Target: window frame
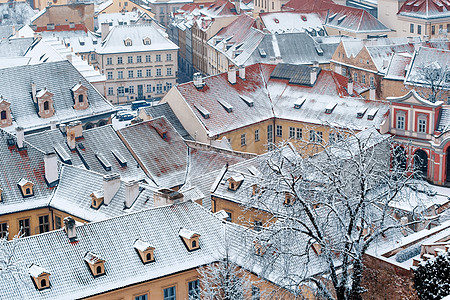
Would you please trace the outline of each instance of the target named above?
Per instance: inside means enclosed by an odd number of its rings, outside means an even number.
[[[48,214],[46,214],[38,216],[39,229],[39,233],[43,233],[51,231],[50,230],[50,223],[49,219],[50,219]],[[46,221],[45,223],[45,219],[46,217]],[[43,220],[42,222],[40,221]],[[48,230],[45,230],[46,229]]]
[[[259,129],[256,129],[254,133],[254,136],[255,142],[260,141],[260,134]]]
[[[282,125],[276,125],[276,136],[278,137],[282,137],[283,129]]]
[[[176,300],[176,287],[175,285],[163,289],[163,300]],[[171,294],[168,293],[171,292]]]
[[[246,134],[244,133],[242,134],[241,135],[241,147],[244,146],[246,146]]]

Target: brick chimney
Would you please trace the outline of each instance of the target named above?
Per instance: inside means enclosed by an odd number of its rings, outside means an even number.
[[[82,137],[83,136],[82,131],[82,126],[80,121],[73,121],[66,126],[66,130],[67,142],[68,145],[71,150],[74,150],[76,146],[76,138]]]
[[[68,237],[70,242],[76,242],[77,240],[76,226],[76,222],[71,216],[64,218],[64,229]]]
[[[232,85],[236,84],[236,69],[233,67],[231,67],[228,72],[228,80]]]
[[[125,183],[125,199],[124,204],[125,208],[130,208],[133,204],[137,198],[139,194],[139,183],[136,181],[132,180]]]
[[[57,183],[59,178],[58,173],[58,159],[56,153],[52,152],[47,152],[44,156],[45,179],[48,186],[53,186]]]
[[[104,203],[106,205],[108,205],[116,194],[120,187],[121,182],[121,178],[119,174],[115,173],[111,173],[113,174],[104,175],[103,178],[103,183]]]
[[[18,149],[22,149],[24,146],[24,130],[21,126],[15,128],[16,134],[16,141],[17,147]]]

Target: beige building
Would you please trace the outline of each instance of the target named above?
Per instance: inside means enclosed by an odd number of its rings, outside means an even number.
[[[70,28],[75,28],[76,25],[82,25],[90,31],[94,31],[94,3],[72,3],[70,4],[59,5],[44,7],[43,9],[39,14],[35,15],[32,20],[32,24],[37,29],[44,27],[47,27],[48,30],[52,30],[55,26],[68,25],[72,27]]]
[[[118,104],[137,100],[152,99],[162,97],[176,82],[177,66],[177,57],[178,47],[170,41],[158,30],[152,25],[126,25],[113,27],[109,32],[109,24],[103,24],[102,33],[104,41],[101,47],[96,50],[98,57],[98,65],[103,74],[106,76],[106,98],[113,103]]]
[[[137,11],[139,10],[144,12],[153,18],[154,14],[148,6],[144,4],[140,5],[132,1],[116,0],[108,0],[99,5],[99,6],[96,11],[96,15],[103,14],[128,12],[132,12]]]

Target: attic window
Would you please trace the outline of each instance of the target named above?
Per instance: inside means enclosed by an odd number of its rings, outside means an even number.
[[[99,190],[90,194],[91,200],[91,207],[95,209],[97,209],[103,204],[104,198],[104,194],[103,190]]]
[[[327,104],[325,108],[325,113],[330,114],[332,113],[337,104],[338,103],[334,103],[332,102],[328,104]]]
[[[84,260],[88,265],[93,276],[96,277],[100,276],[105,274],[105,268],[104,266],[105,260],[100,257],[97,255],[91,252],[87,252],[84,258]]]
[[[233,106],[229,104],[229,103],[224,100],[220,99],[216,100],[219,102],[228,113],[231,113],[233,109]]]
[[[337,22],[338,20],[338,24],[340,24],[346,17],[346,15],[344,15],[339,18],[338,18]]]
[[[307,21],[307,17],[303,15],[302,14],[301,19],[302,21],[306,22]]]
[[[24,198],[33,196],[34,194],[34,184],[30,181],[24,178],[21,178],[18,183],[18,185]]]
[[[239,95],[242,100],[250,107],[253,107],[254,106],[254,102],[253,99],[252,99],[248,97],[243,95]]]
[[[208,119],[209,119],[210,115],[209,111],[202,106],[198,104],[196,105],[195,106],[199,112],[202,116],[203,118]]]
[[[102,166],[105,170],[106,171],[111,171],[112,164],[111,166],[111,164],[102,153],[98,152],[95,155],[98,160]]]
[[[143,40],[143,44],[146,45],[151,45],[151,39],[147,37],[144,39]]]
[[[277,25],[279,22],[280,21],[276,18],[274,18],[274,21]]]
[[[244,176],[241,174],[238,175],[233,177],[228,178],[228,189],[234,191],[235,191],[239,188],[242,183],[244,179]]]
[[[367,107],[364,107],[360,109],[357,113],[357,118],[362,118],[366,112],[367,111]]]
[[[199,240],[200,235],[197,233],[193,231],[189,230],[185,228],[180,228],[179,235],[183,241],[188,251],[192,251],[200,249]]]
[[[331,21],[337,16],[337,13],[336,13],[332,14],[332,15],[327,18]]]
[[[285,199],[283,203],[285,205],[289,206],[293,205],[296,199],[296,197],[291,193],[286,191],[284,192],[285,196]]]
[[[29,267],[29,273],[34,282],[35,286],[38,290],[42,290],[48,288],[50,288],[50,284],[49,279],[50,273],[43,268],[37,265],[33,264]]]
[[[296,109],[300,109],[305,102],[306,101],[306,97],[299,97],[294,104],[294,108]]]
[[[369,110],[367,119],[369,120],[373,120],[378,111],[378,108],[373,108]]]
[[[264,256],[267,250],[271,245],[269,242],[263,242],[258,239],[254,241],[254,244],[255,254],[259,256]]]
[[[154,247],[149,243],[139,239],[137,239],[133,245],[133,246],[138,253],[143,263],[145,264],[156,261],[155,260],[154,253],[155,247]]]
[[[257,184],[253,184],[252,187],[252,195],[255,196],[261,194],[261,189]]]
[[[85,45],[85,41],[83,37],[79,37],[79,43],[82,47],[83,46]]]
[[[127,161],[120,152],[116,149],[112,149],[111,151],[116,159],[117,159],[121,167],[127,166]]]
[[[125,46],[132,46],[132,40],[128,38],[129,39],[125,39],[124,42]]]

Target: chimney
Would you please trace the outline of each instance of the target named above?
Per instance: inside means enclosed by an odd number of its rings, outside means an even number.
[[[32,94],[32,98],[34,103],[37,103],[36,95],[37,93],[37,88],[35,83],[33,83],[31,84]]]
[[[103,184],[104,204],[107,205],[109,204],[118,191],[120,187],[121,182],[121,178],[119,174],[115,173],[111,173],[113,174],[104,175],[103,178]]]
[[[240,0],[235,0],[235,6],[237,14],[240,14],[240,4],[241,6]]]
[[[348,86],[347,91],[350,96],[353,96],[354,91],[353,88],[353,82],[351,78],[349,78],[348,82]]]
[[[245,66],[241,66],[240,68],[239,66],[239,77],[243,80],[245,80],[245,75],[246,75],[245,73],[246,69],[245,71]]]
[[[232,84],[236,84],[236,69],[233,67],[231,67],[228,72],[228,81]]]
[[[173,190],[169,189],[161,189],[159,190],[154,192],[153,196],[154,200],[154,207],[155,207],[182,202],[184,198],[183,194]]]
[[[51,122],[50,120],[50,129],[52,130],[56,129],[57,125],[56,127],[57,123],[57,121],[56,120],[52,120]]]
[[[67,143],[70,149],[73,150],[76,148],[76,138],[82,137],[82,126],[80,121],[73,121],[66,126],[66,131]]]
[[[101,24],[101,39],[103,42],[109,33],[109,23],[105,23],[107,22]]]
[[[17,127],[15,128],[16,134],[16,139],[17,147],[18,149],[22,149],[24,146],[24,129],[21,127]]]
[[[58,159],[56,153],[52,152],[51,152],[44,154],[44,159],[45,179],[48,186],[54,186],[57,182],[59,178],[58,175]]]
[[[67,54],[69,55],[66,55],[67,60],[70,62],[72,62],[72,54]]]
[[[313,67],[312,69],[311,67],[310,76],[310,82],[311,86],[315,86],[314,85],[317,79],[317,68]]]
[[[139,194],[139,183],[136,181],[132,180],[125,183],[125,199],[124,204],[125,208],[129,208],[131,207],[138,196]]]
[[[71,216],[64,218],[64,229],[68,237],[70,242],[74,242],[77,241],[76,226],[76,222]]]
[[[204,85],[201,73],[194,73],[193,78],[193,83],[196,88],[199,89],[203,88]]]
[[[369,91],[369,100],[376,100],[376,91],[374,86],[372,84]]]

